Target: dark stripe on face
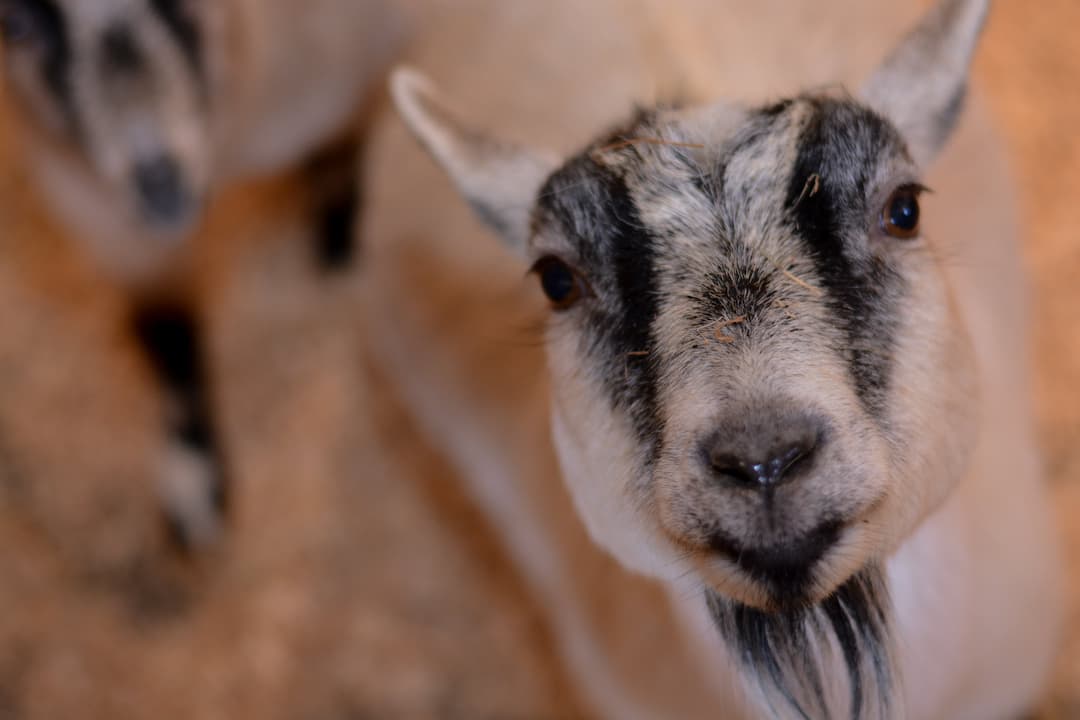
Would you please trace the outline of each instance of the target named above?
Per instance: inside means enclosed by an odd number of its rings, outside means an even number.
[[[890,605],[883,574],[879,568],[868,568],[854,576],[818,605],[779,612],[768,613],[733,602],[710,590],[706,590],[706,602],[715,625],[734,651],[733,655],[768,696],[776,694],[800,717],[805,719],[831,717],[824,689],[833,669],[821,667],[817,650],[835,639],[840,649],[849,684],[850,698],[850,717],[856,720],[865,716],[886,717],[891,703],[892,671],[890,662],[888,609]],[[876,698],[877,712],[866,712],[866,698]]]
[[[571,161],[551,177],[540,194],[538,217],[558,223],[566,237],[576,244],[585,269],[599,273],[603,267],[612,269],[602,277],[589,278],[597,295],[590,303],[585,320],[587,349],[616,407],[628,413],[641,442],[649,449],[650,461],[659,452],[661,421],[658,412],[653,327],[658,311],[658,301],[654,284],[656,240],[645,228],[624,178],[613,169],[598,163],[587,153]]]
[[[176,39],[191,66],[196,73],[201,75],[203,71],[202,60],[202,39],[199,27],[195,18],[185,9],[183,0],[150,0],[150,5]]]
[[[794,233],[801,238],[814,265],[830,307],[846,331],[847,347],[840,349],[846,355],[859,397],[870,412],[880,416],[891,369],[889,356],[893,347],[896,322],[895,297],[903,285],[900,277],[880,260],[853,247],[867,241],[869,211],[866,194],[882,151],[895,152],[902,146],[895,131],[883,119],[856,105],[828,99],[811,99],[812,113],[800,134],[797,157],[788,185],[786,203]],[[804,191],[814,174],[819,177],[818,191],[811,194]]]
[[[52,0],[7,0],[0,3],[0,12],[4,17],[5,43],[13,46],[23,43],[31,44],[40,51],[42,77],[46,87],[69,118],[73,116],[70,76],[73,55],[66,20],[59,6]]]

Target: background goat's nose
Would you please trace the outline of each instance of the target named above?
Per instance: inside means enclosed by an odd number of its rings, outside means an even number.
[[[191,199],[179,164],[169,155],[160,155],[140,162],[134,168],[134,184],[138,195],[141,208],[146,219],[154,223],[168,224],[179,222],[190,209]]]
[[[808,422],[751,437],[749,432],[733,432],[717,431],[703,443],[702,452],[706,466],[715,479],[727,485],[764,490],[777,487],[795,479],[808,464],[817,448],[819,433],[815,426]]]

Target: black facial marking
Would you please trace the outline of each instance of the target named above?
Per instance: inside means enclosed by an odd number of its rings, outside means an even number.
[[[786,204],[793,233],[803,240],[833,312],[846,329],[847,347],[839,349],[846,354],[859,397],[872,415],[880,416],[891,369],[889,350],[893,347],[896,318],[895,296],[903,288],[900,276],[881,261],[852,250],[847,244],[866,237],[868,212],[865,195],[880,152],[902,146],[896,133],[882,118],[852,103],[826,99],[808,99],[813,110],[800,135],[797,158],[788,184]],[[806,193],[808,182],[813,184],[816,192]]]
[[[166,428],[173,441],[203,455],[212,463],[217,477],[211,500],[217,511],[224,512],[227,506],[227,489],[224,479],[224,461],[211,411],[203,354],[201,331],[190,309],[182,305],[155,304],[137,308],[133,321],[134,332],[173,409],[166,422]],[[180,545],[186,545],[178,527],[173,527]]]
[[[657,405],[657,376],[651,357],[654,347],[652,329],[658,310],[654,273],[656,240],[644,226],[624,178],[615,170],[597,162],[588,152],[572,160],[549,179],[540,193],[536,218],[557,223],[575,245],[585,271],[611,268],[604,277],[586,278],[601,297],[589,308],[587,320],[590,345],[586,350],[604,369],[602,379],[616,406],[629,413],[638,435],[653,459],[659,451],[661,423]]]
[[[169,31],[173,34],[184,53],[189,63],[196,73],[201,75],[203,71],[203,63],[202,59],[203,45],[200,29],[195,19],[189,11],[185,9],[183,0],[150,0],[151,7],[158,15]]]
[[[131,75],[136,74],[144,67],[145,61],[143,53],[129,27],[124,24],[116,24],[107,28],[102,35],[100,52],[103,71],[108,75]]]
[[[706,590],[706,601],[713,620],[725,641],[729,643],[748,676],[754,679],[769,698],[774,692],[801,717],[806,719],[831,717],[824,691],[827,669],[820,666],[814,649],[835,641],[847,672],[850,694],[850,717],[857,720],[865,716],[867,699],[876,699],[880,716],[885,717],[891,701],[892,681],[889,647],[888,596],[882,571],[869,567],[853,577],[818,605],[773,613],[768,613],[733,602],[712,591]]]
[[[40,57],[42,77],[45,85],[58,104],[70,118],[73,112],[70,75],[73,58],[66,18],[56,0],[0,0],[0,13],[10,13],[18,15],[22,36],[18,41],[33,44]],[[8,38],[4,41],[16,45],[16,39]]]

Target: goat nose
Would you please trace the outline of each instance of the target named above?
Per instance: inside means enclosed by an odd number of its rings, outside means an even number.
[[[191,198],[185,183],[183,174],[177,162],[169,155],[161,155],[137,163],[134,169],[134,182],[144,216],[151,222],[167,225],[180,222],[185,216],[191,206]]]
[[[715,479],[727,485],[750,489],[767,490],[778,487],[794,479],[811,460],[817,448],[817,435],[806,428],[797,428],[790,432],[774,438],[771,443],[750,442],[718,432],[706,441],[702,449],[707,468]]]

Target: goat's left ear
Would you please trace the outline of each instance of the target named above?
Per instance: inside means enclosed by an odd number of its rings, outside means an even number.
[[[971,61],[989,8],[990,0],[939,0],[936,4],[892,52],[864,86],[861,95],[866,102],[890,119],[902,133],[917,164],[923,168],[935,158],[956,125],[964,101]]]
[[[391,80],[391,92],[398,111],[411,131],[446,172],[482,222],[494,230],[511,249],[523,256],[529,236],[531,212],[541,186],[556,167],[556,161],[545,154],[494,138],[470,126],[459,118],[442,99],[428,80],[413,70],[403,68],[394,71]]]

